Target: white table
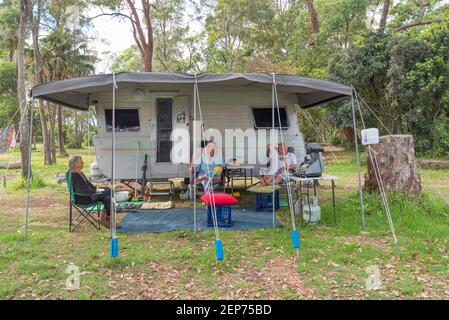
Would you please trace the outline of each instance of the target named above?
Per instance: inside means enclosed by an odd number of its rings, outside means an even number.
[[[299,187],[296,190],[296,199],[299,200],[300,213],[301,217],[302,227],[304,227],[303,208],[303,183],[308,183],[313,182],[314,196],[317,196],[316,189],[316,185],[318,181],[331,181],[332,187],[332,195],[333,213],[334,225],[336,225],[336,215],[335,192],[335,181],[339,179],[338,177],[330,175],[323,174],[322,176],[318,177],[304,177],[290,176],[290,180],[297,184],[299,183]],[[299,196],[298,194],[299,191]]]

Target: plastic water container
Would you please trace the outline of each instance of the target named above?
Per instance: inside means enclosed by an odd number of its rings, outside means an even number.
[[[102,171],[99,166],[98,163],[94,162],[96,163],[91,163],[90,168],[90,175],[93,176],[101,176],[103,175]]]
[[[117,202],[124,201],[128,200],[129,196],[129,192],[127,191],[117,191],[115,192],[114,193],[114,197]]]
[[[368,128],[370,129],[365,129],[361,131],[362,143],[363,145],[378,144],[379,142],[379,130],[376,128]]]
[[[179,194],[181,200],[187,200],[189,197],[189,190],[184,191],[186,192],[181,192],[180,195]]]
[[[320,221],[321,217],[321,209],[319,205],[318,204],[318,197],[314,196],[315,197],[311,197],[312,201],[312,203],[309,209],[309,204],[306,200],[303,207],[303,217],[304,221],[309,221],[314,223]]]

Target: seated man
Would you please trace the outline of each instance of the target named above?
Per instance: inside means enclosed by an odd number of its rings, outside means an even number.
[[[196,171],[198,175],[197,181],[203,184],[205,193],[209,193],[212,186],[208,185],[211,180],[214,185],[215,184],[222,182],[222,173],[224,165],[221,154],[217,148],[216,143],[212,141],[209,141],[198,160],[196,161],[195,166]],[[211,177],[212,179],[208,179]]]
[[[273,177],[275,178],[274,183],[277,184],[285,183],[289,180],[287,176],[293,175],[296,170],[297,166],[297,159],[294,153],[288,152],[288,146],[283,143],[278,143],[278,151],[274,150],[274,153],[270,162],[276,164],[276,166],[270,165],[270,169],[271,175],[267,175],[262,177],[261,185],[271,185],[273,182]],[[271,145],[269,145],[269,153],[271,150]]]
[[[101,193],[97,192],[97,188],[93,185],[89,181],[82,171],[84,163],[81,156],[77,155],[72,155],[69,160],[69,168],[71,172],[71,175],[73,191],[75,194],[75,203],[86,205],[93,204],[97,202],[103,202],[105,208],[101,214],[101,224],[105,227],[110,228],[111,189],[107,188],[103,191]],[[116,225],[117,228],[121,228],[121,226],[118,222]]]
[[[282,165],[285,169],[283,171],[283,179],[285,183],[287,179],[287,174],[286,170],[288,170],[288,175],[292,175],[296,172],[297,166],[297,159],[294,153],[288,151],[288,148],[289,149],[287,145],[282,143],[279,143],[278,147],[279,159],[280,160]]]

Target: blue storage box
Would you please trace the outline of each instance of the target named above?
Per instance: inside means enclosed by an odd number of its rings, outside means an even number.
[[[219,227],[231,227],[232,225],[232,206],[230,205],[216,205],[217,223]],[[211,206],[208,206],[207,213],[207,226],[209,227],[214,227],[212,214],[213,214]]]
[[[256,202],[255,207],[256,211],[268,211],[272,210],[272,193],[256,193],[255,196],[255,200]],[[279,194],[279,190],[275,190],[275,211],[278,211],[280,207]]]

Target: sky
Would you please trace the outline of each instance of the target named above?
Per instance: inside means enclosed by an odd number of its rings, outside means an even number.
[[[102,16],[92,20],[93,28],[89,30],[88,34],[100,40],[98,40],[91,44],[94,50],[98,53],[98,57],[101,61],[96,66],[96,73],[102,73],[109,72],[109,66],[111,62],[110,55],[113,53],[117,54],[133,45],[134,41],[131,29],[131,26],[129,22],[121,18],[116,18],[109,16]],[[100,9],[91,9],[85,16],[92,17],[101,14]]]

